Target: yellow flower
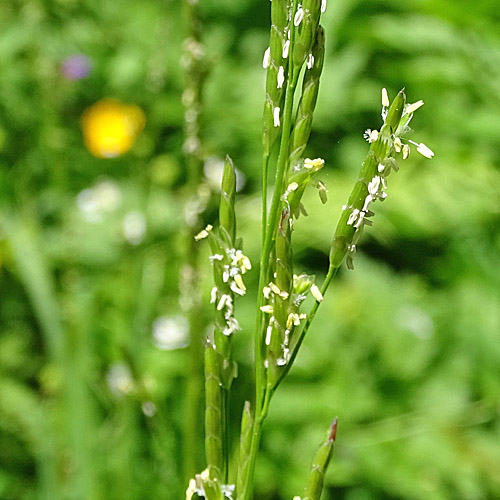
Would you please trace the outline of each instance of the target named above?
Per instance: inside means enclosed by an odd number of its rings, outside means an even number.
[[[132,147],[137,136],[142,130],[146,121],[144,113],[138,106],[125,104],[115,99],[102,99],[94,104],[83,113],[82,120],[82,128],[85,145],[91,154],[100,158],[109,158],[118,156],[128,151]]]

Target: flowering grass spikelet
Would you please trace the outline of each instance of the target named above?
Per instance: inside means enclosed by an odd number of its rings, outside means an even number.
[[[347,253],[347,264],[349,268],[353,268],[353,258],[363,227],[372,223],[370,218],[375,214],[370,210],[371,203],[378,200],[383,201],[387,196],[387,184],[386,179],[392,170],[397,171],[399,167],[395,156],[400,154],[403,160],[407,159],[410,153],[410,144],[415,145],[418,152],[427,158],[431,158],[435,155],[425,144],[403,139],[403,135],[407,130],[407,125],[413,115],[423,104],[422,99],[410,105],[406,105],[406,97],[402,89],[389,107],[387,91],[383,88],[382,95],[382,115],[384,123],[380,130],[366,129],[364,136],[370,144],[370,150],[363,164],[359,178],[352,191],[347,204],[343,207],[343,211],[335,232],[330,254],[330,266],[338,269]]]

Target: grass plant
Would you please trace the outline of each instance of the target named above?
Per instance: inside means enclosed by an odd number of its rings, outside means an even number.
[[[313,119],[324,61],[325,34],[319,20],[326,7],[325,0],[272,0],[270,45],[264,54],[263,66],[267,71],[262,140],[263,145],[262,194],[262,237],[254,339],[255,395],[253,403],[246,402],[243,411],[238,464],[229,472],[229,458],[227,408],[231,384],[238,370],[231,356],[231,344],[240,327],[234,315],[235,298],[246,293],[243,275],[252,268],[248,257],[243,254],[241,241],[236,238],[235,198],[236,180],[234,165],[230,158],[226,159],[222,181],[218,228],[209,225],[195,236],[196,240],[209,239],[215,284],[211,293],[211,301],[215,307],[215,326],[205,343],[205,447],[207,468],[190,481],[185,499],[190,500],[196,494],[209,500],[237,499],[250,500],[253,496],[254,475],[263,425],[269,410],[272,396],[291,368],[329,285],[344,261],[353,270],[353,257],[364,227],[372,224],[373,204],[387,198],[387,176],[398,169],[397,157],[408,158],[412,143],[424,157],[431,158],[434,154],[427,146],[403,139],[414,112],[423,104],[423,100],[409,105],[402,89],[390,103],[386,88],[382,90],[382,125],[380,130],[366,130],[365,137],[371,146],[336,227],[331,247],[328,269],[320,290],[312,275],[294,273],[292,238],[296,218],[307,213],[301,201],[308,185],[318,189],[321,202],[326,203],[326,186],[315,178],[325,165],[325,160],[304,158]],[[337,431],[337,419],[333,419],[325,441],[314,458],[311,474],[302,500],[319,500]],[[273,186],[269,185],[270,160],[274,148],[278,149]],[[300,309],[309,294],[315,301],[307,313]],[[267,208],[268,189],[272,189],[272,204]],[[302,92],[297,96],[300,79]]]

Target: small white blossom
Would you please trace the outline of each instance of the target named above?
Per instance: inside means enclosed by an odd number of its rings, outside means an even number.
[[[245,295],[246,289],[240,288],[236,282],[236,280],[229,282],[229,286],[231,290],[232,291],[237,294],[241,296]],[[238,275],[240,278],[241,280],[241,276]]]
[[[364,211],[360,211],[357,219],[353,226],[353,227],[357,228],[356,229],[361,227],[364,222],[364,218],[366,214]]]
[[[240,274],[236,274],[238,275],[234,276],[234,281],[238,287],[238,288],[244,292],[246,291],[246,287]]]
[[[115,363],[109,367],[106,377],[107,384],[112,394],[116,397],[120,397],[132,393],[134,390],[134,383],[131,371],[127,365],[123,363]]]
[[[372,195],[370,194],[368,194],[365,199],[362,211],[367,211],[369,210],[369,206],[374,199]]]
[[[363,136],[369,143],[376,142],[378,138],[379,133],[378,130],[376,130],[366,129],[363,135]]]
[[[368,192],[372,195],[376,195],[379,189],[379,187],[381,183],[381,177],[379,176],[374,176],[370,182],[368,184],[367,189],[368,187]]]
[[[417,145],[417,150],[420,154],[429,159],[432,159],[433,155],[434,157],[434,152],[424,144],[422,143],[421,143]]]
[[[115,210],[121,204],[122,195],[117,184],[112,181],[103,181],[93,187],[85,189],[77,195],[77,204],[82,218],[88,222],[95,223],[100,222],[106,214]]]
[[[353,209],[353,210],[350,215],[347,222],[347,225],[353,225],[356,221],[358,218],[360,212],[359,209]]]
[[[178,315],[173,316],[161,316],[155,319],[152,326],[153,340],[154,345],[162,350],[173,350],[186,347],[189,343],[189,325],[187,320],[184,316]]]
[[[278,71],[277,78],[277,87],[278,89],[282,88],[285,80],[284,71],[284,67],[282,66],[280,66]]]
[[[213,226],[209,224],[209,225],[206,226],[206,228],[199,232],[194,238],[197,241],[208,237],[210,232],[213,228]]]
[[[234,332],[242,330],[237,320],[233,316],[225,317],[226,321],[226,326],[223,330],[222,333],[227,336],[231,336]]]
[[[314,284],[312,284],[310,289],[311,293],[316,300],[317,302],[321,302],[323,299],[323,297],[319,288]]]
[[[314,65],[315,59],[313,54],[311,53],[309,53],[307,59],[307,67],[308,69],[312,69]]]
[[[270,47],[268,47],[265,52],[264,54],[263,61],[263,68],[266,69],[269,67],[271,57],[270,54]]]
[[[304,15],[304,11],[300,3],[297,10],[297,11],[294,17],[294,26],[299,26],[303,19]]]
[[[272,332],[273,328],[272,323],[273,318],[271,318],[271,319],[268,326],[266,330],[266,333],[265,344],[269,346],[271,342]]]
[[[422,100],[420,100],[412,104],[408,104],[405,106],[404,113],[405,115],[409,115],[413,113],[422,106],[424,105],[424,101]]]
[[[284,59],[288,58],[289,51],[290,45],[290,40],[286,40],[283,46],[282,53],[282,58]]]
[[[280,125],[280,109],[279,107],[275,107],[273,110],[273,123],[274,127],[279,127]]]
[[[382,91],[382,106],[385,107],[389,107],[390,103],[388,96],[388,94],[386,88],[383,88]]]
[[[226,306],[226,304],[233,302],[231,296],[227,295],[228,294],[223,294],[220,299],[218,304],[217,305],[216,309],[220,311],[221,310]]]
[[[304,161],[304,167],[310,170],[318,170],[322,168],[324,166],[325,162],[324,160],[320,158],[312,159],[306,158]]]
[[[124,236],[128,243],[134,246],[140,244],[143,240],[145,236],[146,232],[146,220],[143,214],[137,211],[131,211],[126,214],[123,220],[123,230]]]

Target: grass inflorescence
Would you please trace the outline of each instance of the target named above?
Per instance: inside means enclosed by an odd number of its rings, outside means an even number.
[[[325,184],[316,178],[326,164],[322,158],[311,159],[304,156],[311,130],[325,57],[325,32],[319,21],[327,3],[319,0],[271,0],[270,47],[265,51],[263,65],[267,72],[262,137],[263,150],[262,193],[262,235],[255,333],[255,395],[253,403],[246,402],[243,410],[238,458],[233,471],[228,470],[230,448],[227,443],[227,402],[232,380],[236,375],[236,365],[231,356],[232,337],[240,328],[234,314],[234,300],[247,292],[242,276],[251,269],[250,260],[243,254],[241,243],[236,237],[235,196],[235,170],[230,158],[226,159],[222,183],[218,228],[208,226],[195,237],[209,240],[215,283],[210,297],[215,309],[214,330],[206,340],[206,447],[207,469],[191,480],[187,493],[188,500],[196,493],[210,500],[236,499],[251,500],[253,493],[254,475],[263,423],[268,413],[273,394],[290,370],[314,317],[333,278],[344,261],[353,270],[353,258],[364,227],[372,224],[373,204],[387,198],[387,178],[391,172],[399,169],[398,160],[408,158],[412,143],[423,156],[431,158],[434,153],[423,144],[404,139],[411,117],[424,102],[408,103],[402,89],[390,103],[386,89],[382,90],[382,125],[380,130],[366,130],[365,137],[369,143],[369,151],[336,227],[330,251],[329,266],[321,287],[316,284],[315,276],[295,273],[292,239],[296,218],[308,215],[301,200],[308,185],[316,188],[323,203],[327,201]],[[319,500],[337,432],[336,418],[315,456],[307,485],[302,500]],[[277,152],[273,185],[269,183],[270,157],[275,148]],[[308,310],[304,310],[308,295],[313,297],[313,306]],[[268,189],[272,189],[272,201],[269,208],[266,203]]]

